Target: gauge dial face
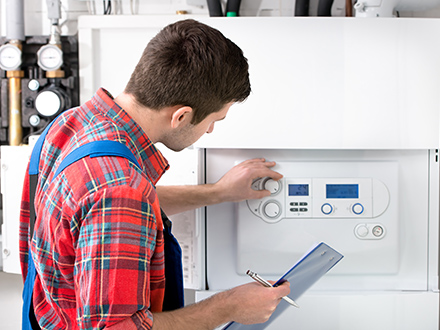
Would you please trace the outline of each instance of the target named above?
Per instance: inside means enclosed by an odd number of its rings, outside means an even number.
[[[0,68],[6,71],[15,70],[19,68],[22,62],[21,57],[22,53],[20,49],[19,48],[15,46],[10,44],[7,44],[0,47]]]
[[[63,54],[60,48],[55,45],[49,45],[45,45],[41,47],[37,53],[38,59],[38,64],[42,70],[47,71],[53,71],[59,69],[63,63]]]

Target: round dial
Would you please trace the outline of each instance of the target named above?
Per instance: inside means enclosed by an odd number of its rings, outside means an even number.
[[[280,184],[279,182],[272,179],[268,179],[268,180],[264,182],[264,189],[269,190],[273,196],[275,194],[280,190]]]
[[[384,230],[382,226],[378,225],[374,227],[372,231],[374,236],[376,237],[380,237],[384,234]]]
[[[15,70],[19,68],[22,62],[21,56],[22,54],[21,50],[17,47],[11,44],[6,44],[0,47],[0,68],[6,71],[8,71]]]
[[[280,212],[280,207],[277,203],[273,202],[268,202],[264,207],[264,212],[267,217],[271,218],[275,218],[279,216]]]
[[[38,64],[42,70],[47,71],[53,71],[58,69],[62,66],[63,62],[63,54],[60,48],[55,45],[49,44],[41,47],[37,53],[38,59]]]

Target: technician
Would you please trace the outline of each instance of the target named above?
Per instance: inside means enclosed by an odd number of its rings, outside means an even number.
[[[276,288],[267,288],[253,282],[220,293],[199,303],[168,312],[163,311],[164,290],[167,285],[164,267],[164,232],[160,206],[170,214],[209,204],[263,197],[270,192],[254,192],[250,187],[254,178],[269,176],[277,180],[282,176],[270,169],[275,164],[261,159],[253,159],[236,166],[215,184],[197,186],[159,187],[156,192],[155,185],[169,165],[153,144],[159,141],[172,150],[179,151],[194,143],[205,133],[211,133],[216,122],[225,118],[232,104],[246,99],[250,92],[248,65],[240,48],[215,29],[193,20],[185,20],[165,27],[147,46],[123,93],[115,98],[103,89],[98,90],[94,97],[82,106],[65,111],[49,129],[40,153],[35,201],[36,220],[32,240],[29,236],[29,178],[25,179],[22,203],[20,230],[20,251],[23,276],[27,276],[29,248],[37,271],[32,292],[33,309],[40,327],[47,329],[212,329],[230,320],[248,324],[264,322],[269,318],[282,297],[290,292],[288,282]],[[112,156],[88,157],[75,161],[56,175],[60,163],[80,147],[90,142],[103,140],[118,141],[127,147],[136,160]]]

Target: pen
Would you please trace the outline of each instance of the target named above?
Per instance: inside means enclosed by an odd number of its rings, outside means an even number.
[[[245,273],[248,275],[253,279],[259,283],[266,287],[273,287],[270,283],[261,277],[256,273],[250,270],[249,270]],[[295,307],[299,308],[299,305],[293,300],[287,296],[282,297],[282,299],[283,299],[290,304]]]

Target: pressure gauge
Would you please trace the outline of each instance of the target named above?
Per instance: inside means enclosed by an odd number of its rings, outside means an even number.
[[[20,49],[18,47],[11,44],[6,44],[0,47],[0,68],[6,71],[8,71],[17,70],[20,66],[22,62],[22,53]]]
[[[58,69],[62,66],[63,62],[63,54],[61,49],[57,46],[53,44],[48,44],[43,46],[39,49],[37,53],[38,59],[38,64],[42,70],[47,71],[54,71]]]

